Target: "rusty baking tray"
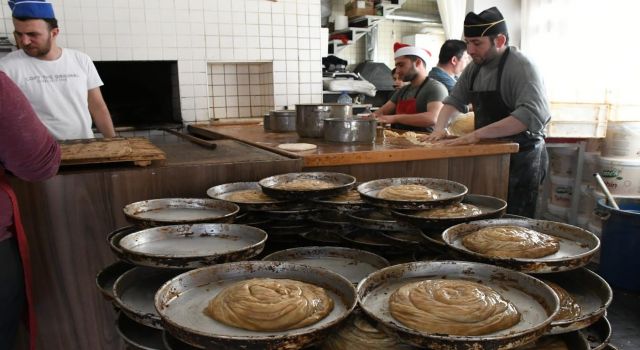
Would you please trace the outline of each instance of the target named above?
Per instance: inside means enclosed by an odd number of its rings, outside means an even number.
[[[282,209],[291,202],[289,201],[273,198],[264,201],[256,202],[231,200],[230,197],[235,193],[245,190],[256,190],[261,191],[261,188],[258,182],[238,182],[234,183],[230,183],[219,185],[212,187],[207,190],[207,195],[212,198],[220,200],[230,201],[236,204],[245,210],[255,210],[259,211],[270,210],[278,210]]]
[[[322,340],[352,312],[356,305],[356,295],[354,285],[342,276],[325,269],[284,262],[251,261],[216,265],[190,271],[176,277],[163,285],[155,296],[155,306],[162,319],[163,327],[174,336],[182,341],[195,346],[216,349],[222,348],[237,349],[300,349]],[[325,288],[334,301],[334,308],[325,318],[312,325],[287,331],[275,332],[256,332],[228,326],[216,321],[203,313],[210,300],[222,290],[236,282],[253,278],[287,278],[313,284]]]
[[[167,268],[195,268],[219,263],[239,261],[251,258],[259,254],[264,248],[268,233],[260,229],[251,226],[232,224],[194,224],[192,225],[177,225],[154,227],[131,233],[120,239],[119,245],[126,260],[137,265]]]
[[[120,259],[126,261],[126,255],[124,254],[120,245],[120,240],[127,235],[131,233],[139,231],[143,229],[137,226],[127,226],[119,228],[111,232],[107,235],[107,239],[110,248],[113,253]]]
[[[154,328],[143,325],[131,319],[124,313],[120,312],[116,322],[116,330],[126,344],[128,349],[161,350],[165,350],[166,348],[163,342],[162,335],[163,331],[159,329]]]
[[[519,272],[496,266],[471,262],[453,261],[440,261],[436,262],[417,262],[391,266],[373,273],[358,284],[358,303],[365,312],[389,332],[416,346],[442,350],[495,349],[513,349],[537,339],[548,331],[552,319],[559,310],[559,299],[550,287],[535,278]],[[404,284],[427,279],[443,279],[460,279],[472,281],[491,287],[497,291],[506,299],[512,302],[520,312],[521,316],[520,322],[508,329],[480,336],[461,336],[421,332],[404,326],[391,316],[388,305],[391,294]]]
[[[206,349],[203,347],[197,347],[186,343],[180,340],[173,336],[168,332],[164,330],[162,337],[164,345],[167,350],[195,350]]]
[[[116,261],[116,262],[106,267],[97,273],[96,278],[96,284],[98,288],[101,293],[108,301],[112,301],[114,297],[113,292],[113,286],[116,280],[123,274],[131,269],[135,266],[125,261]]]
[[[406,222],[397,220],[391,214],[391,213],[381,208],[368,208],[347,213],[353,225],[363,229],[381,231],[393,231],[414,230],[418,227]]]
[[[346,174],[331,172],[303,172],[299,173],[290,173],[272,176],[265,178],[259,181],[259,185],[261,186],[264,193],[275,198],[307,200],[313,198],[339,195],[347,192],[353,187],[356,182],[355,177]],[[318,189],[292,190],[277,188],[281,185],[295,180],[318,180],[325,181],[334,185],[329,188]]]
[[[356,183],[353,188],[348,191],[346,195],[335,196],[331,196],[311,199],[311,201],[324,209],[331,210],[336,210],[341,212],[345,212],[362,209],[368,206],[364,201],[355,187],[356,187],[360,184]]]
[[[591,347],[591,350],[601,350],[605,349],[610,345],[609,342],[612,334],[612,330],[611,325],[607,318],[603,315],[598,321],[586,328],[582,329],[579,331],[586,339],[589,343]]]
[[[431,178],[411,177],[404,177],[402,178],[390,178],[374,180],[360,184],[357,189],[365,202],[376,206],[397,209],[415,210],[426,209],[460,202],[468,191],[467,187],[459,183],[448,180]],[[396,185],[419,185],[426,186],[433,190],[439,195],[439,199],[417,201],[399,200],[391,200],[378,197],[379,191],[387,187]]]
[[[141,226],[156,226],[178,224],[207,223],[220,222],[231,222],[240,209],[236,204],[229,202],[213,199],[191,198],[164,198],[160,199],[154,199],[137,202],[126,205],[123,210],[127,220],[133,224]]]
[[[600,247],[600,241],[593,233],[572,225],[550,221],[527,219],[490,219],[470,222],[453,226],[443,232],[442,238],[449,247],[470,259],[490,263],[528,273],[550,273],[571,270],[581,267],[587,264]],[[559,251],[548,256],[536,259],[514,258],[502,258],[489,256],[471,251],[462,245],[462,238],[466,235],[485,227],[499,225],[511,225],[529,228],[558,238],[560,247]]]

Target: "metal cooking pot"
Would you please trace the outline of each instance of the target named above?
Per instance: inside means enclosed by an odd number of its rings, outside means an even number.
[[[324,136],[324,125],[323,120],[327,118],[346,118],[352,116],[352,106],[343,104],[298,104],[296,107],[296,130],[300,137],[321,138]]]
[[[269,116],[269,125],[270,131],[275,132],[285,132],[296,131],[296,110],[290,110],[286,109],[284,110],[276,110],[270,111]]]
[[[270,125],[270,117],[269,113],[267,113],[263,115],[263,126],[265,131],[269,131],[271,130]]]
[[[341,119],[343,118],[328,118],[324,120],[324,140],[331,142],[354,143],[375,143],[377,122],[375,119],[365,118]]]

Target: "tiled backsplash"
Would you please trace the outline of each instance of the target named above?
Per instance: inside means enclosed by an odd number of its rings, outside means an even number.
[[[260,116],[272,109],[274,105],[273,69],[271,62],[265,63],[209,64],[210,94],[213,99],[212,107],[214,118]]]
[[[253,61],[272,64],[271,78],[273,102],[268,107],[269,99],[261,98],[261,107],[270,108],[301,103],[320,103],[322,99],[322,69],[320,49],[320,0],[104,0],[51,0],[61,29],[58,42],[61,46],[83,51],[97,61],[120,61],[177,60],[178,66],[182,117],[185,122],[202,122],[214,118],[228,117],[235,114],[235,109],[228,110],[225,90],[225,113],[216,114],[214,97],[222,97],[213,94],[210,67],[225,64],[238,64],[251,66]],[[10,11],[6,1],[2,1],[0,7],[0,36],[12,37],[13,27]],[[240,94],[238,98],[238,116],[245,117],[239,108],[251,108],[251,116],[256,116],[250,106],[240,106]],[[268,90],[260,74],[261,96]],[[236,99],[232,98],[228,101],[233,104]]]

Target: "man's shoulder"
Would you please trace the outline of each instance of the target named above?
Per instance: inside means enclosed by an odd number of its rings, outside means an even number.
[[[429,79],[429,80],[426,85],[426,88],[429,89],[433,91],[443,91],[447,94],[448,94],[448,90],[445,84],[442,82],[436,79]]]
[[[8,64],[13,63],[18,61],[22,61],[28,58],[29,57],[25,54],[24,54],[23,50],[18,50],[10,52],[1,59],[0,60],[0,64]]]
[[[510,62],[511,64],[522,65],[532,65],[532,61],[530,60],[528,56],[521,52],[518,48],[514,47],[510,47],[509,54],[509,56],[507,62]]]
[[[83,52],[74,49],[64,48],[63,49],[64,55],[66,55],[73,58],[77,60],[86,61],[92,61],[90,57],[90,56]]]

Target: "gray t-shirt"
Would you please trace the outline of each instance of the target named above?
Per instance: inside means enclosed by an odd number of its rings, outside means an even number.
[[[511,115],[526,125],[529,132],[535,135],[544,135],[544,129],[550,118],[549,104],[542,78],[538,71],[531,61],[518,51],[516,47],[511,47],[502,74],[500,93],[505,104],[512,108]],[[444,104],[450,104],[460,111],[464,110],[465,106],[470,102],[470,82],[472,74],[478,67],[471,62],[462,73],[450,95],[444,100]],[[497,73],[500,56],[485,65],[481,66],[473,86],[473,91],[490,91],[495,90],[497,83]]]
[[[418,93],[420,86],[415,87],[411,85],[405,86],[398,90],[391,96],[390,100],[397,106],[399,98],[408,99],[416,98],[416,105],[417,113],[427,112],[427,104],[431,102],[436,102],[443,101],[448,94],[447,88],[440,82],[430,78]]]

